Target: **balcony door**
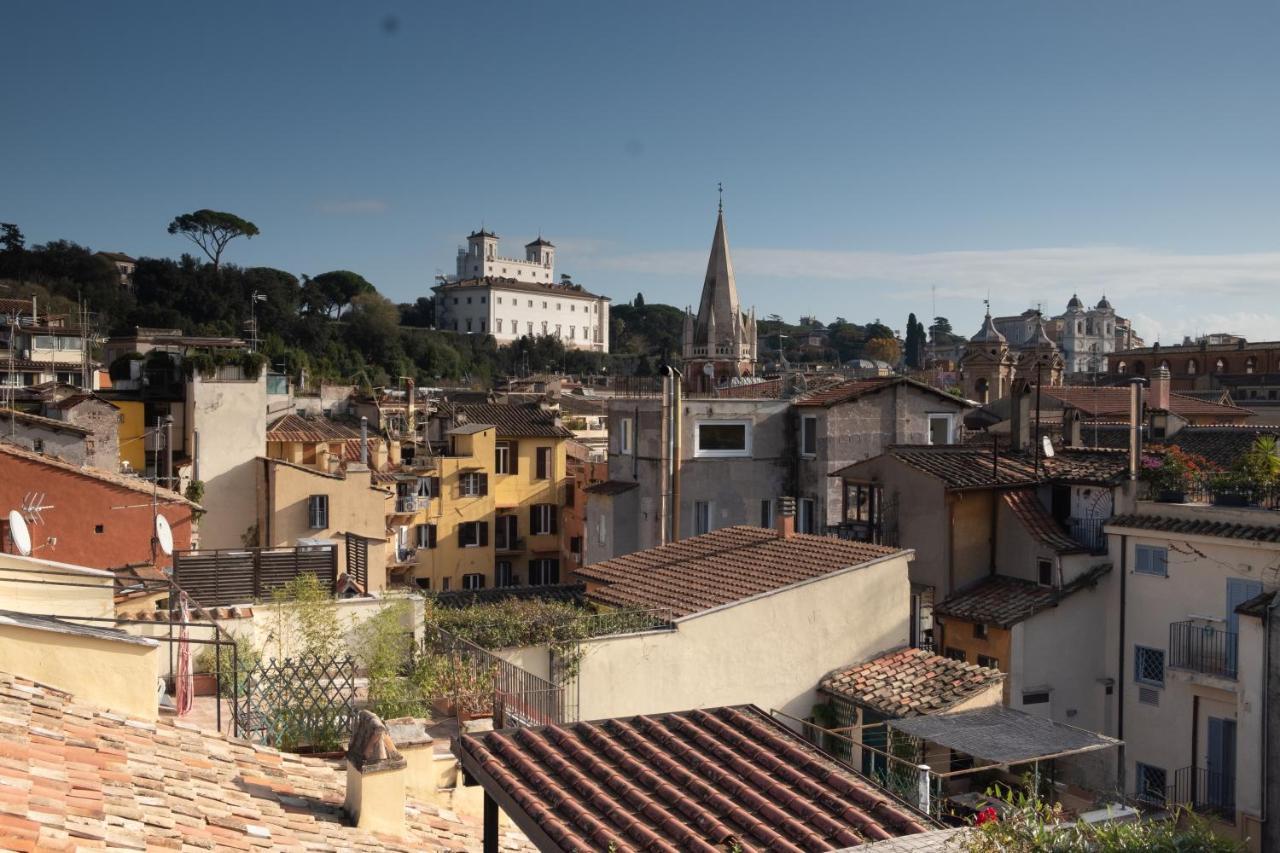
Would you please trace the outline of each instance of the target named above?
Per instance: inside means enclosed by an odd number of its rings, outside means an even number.
[[[1234,787],[1236,772],[1236,721],[1232,719],[1207,717],[1208,740],[1206,786],[1204,796],[1209,806],[1229,812],[1234,811]]]

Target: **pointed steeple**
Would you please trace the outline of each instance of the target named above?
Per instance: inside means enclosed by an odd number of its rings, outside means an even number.
[[[732,334],[735,327],[741,323],[739,302],[733,268],[730,256],[722,209],[718,216],[696,321],[696,331],[695,340],[700,344],[714,345],[718,342],[709,338],[709,334]]]

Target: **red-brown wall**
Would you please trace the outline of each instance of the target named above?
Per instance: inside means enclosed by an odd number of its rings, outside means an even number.
[[[7,517],[9,510],[19,508],[25,494],[32,492],[45,492],[44,504],[53,507],[43,512],[43,524],[32,526],[33,557],[104,569],[151,562],[153,523],[148,494],[16,455],[0,453],[0,545],[7,553],[14,550],[8,535]],[[177,550],[191,548],[192,510],[189,504],[160,501],[158,510],[170,521]],[[168,566],[171,559],[158,551],[156,565]],[[51,547],[45,544],[49,537],[56,537],[58,543]]]

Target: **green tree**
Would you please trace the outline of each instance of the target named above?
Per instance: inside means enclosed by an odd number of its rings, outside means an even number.
[[[641,308],[645,307],[645,302],[643,294],[639,291],[633,301],[633,307],[637,308]]]
[[[0,223],[0,249],[5,253],[21,253],[25,248],[25,238],[19,227],[13,223]]]
[[[897,366],[902,356],[901,347],[898,341],[892,337],[876,337],[868,340],[865,345],[863,351],[865,358],[885,362],[892,366]]]
[[[202,209],[175,217],[168,226],[168,234],[181,234],[191,240],[209,257],[215,271],[219,270],[222,253],[230,241],[239,237],[251,238],[261,233],[255,224],[231,213]]]
[[[414,303],[402,303],[398,306],[400,313],[400,325],[405,326],[428,328],[433,327],[435,320],[435,302],[434,297],[418,297]]]
[[[946,342],[947,338],[953,335],[952,327],[948,319],[944,317],[936,316],[930,329],[934,336],[934,340],[940,343]]]
[[[321,274],[305,281],[303,287],[303,302],[311,311],[327,316],[332,312],[336,312],[334,316],[341,317],[343,310],[350,305],[357,296],[374,292],[374,286],[359,274],[346,270],[336,270]]]
[[[916,316],[912,311],[908,316],[904,358],[907,367],[918,370],[921,366],[924,342],[923,337],[923,326],[918,323]]]

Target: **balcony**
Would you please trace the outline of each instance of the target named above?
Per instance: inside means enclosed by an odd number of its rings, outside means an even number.
[[[521,553],[525,551],[525,540],[523,537],[511,538],[505,538],[499,537],[495,539],[495,553],[504,554]]]
[[[1169,668],[1188,670],[1232,680],[1237,678],[1238,654],[1238,637],[1236,633],[1220,630],[1197,622],[1186,621],[1171,623],[1169,642]]]
[[[1088,548],[1092,554],[1104,554],[1107,550],[1107,537],[1103,528],[1109,519],[1097,518],[1077,518],[1073,517],[1068,519],[1068,528],[1072,539]]]
[[[1235,780],[1233,776],[1198,767],[1191,766],[1178,769],[1174,775],[1174,783],[1168,790],[1167,803],[1187,806],[1197,813],[1211,815],[1233,822],[1235,818]]]
[[[401,495],[396,498],[395,514],[404,515],[416,513],[419,509],[426,509],[430,498],[418,496],[408,495]]]
[[[878,544],[883,544],[881,532],[879,524],[865,521],[851,521],[833,525],[826,525],[826,535],[840,539]]]

